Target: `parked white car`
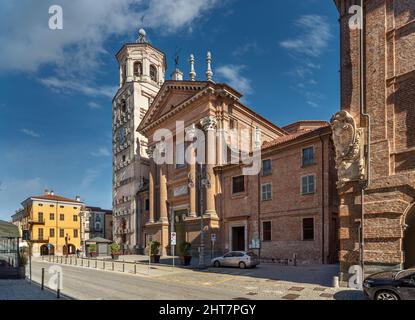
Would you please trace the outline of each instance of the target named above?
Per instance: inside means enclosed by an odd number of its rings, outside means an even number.
[[[217,257],[211,260],[211,264],[215,267],[219,268],[220,267],[238,267],[242,269],[249,268],[254,268],[259,265],[259,261],[258,257],[254,253],[250,253],[241,251],[233,251],[235,252],[230,252],[220,257]]]

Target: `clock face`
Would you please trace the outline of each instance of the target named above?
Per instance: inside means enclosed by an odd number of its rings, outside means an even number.
[[[120,127],[120,129],[118,131],[118,141],[120,144],[124,144],[125,142],[125,129],[124,127]]]

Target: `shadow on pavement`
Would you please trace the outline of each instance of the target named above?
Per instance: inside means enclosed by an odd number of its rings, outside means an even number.
[[[343,290],[345,291],[340,291],[335,294],[334,297],[335,300],[367,300],[362,291],[356,290]]]

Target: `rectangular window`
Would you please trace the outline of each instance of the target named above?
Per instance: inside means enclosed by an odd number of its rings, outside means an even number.
[[[315,176],[313,175],[309,175],[311,176],[306,176],[302,177],[301,184],[301,188],[303,196],[304,195],[311,194],[315,193]]]
[[[54,213],[50,213],[50,220],[55,220],[55,214]]]
[[[43,232],[43,228],[39,228],[38,231],[38,240],[43,240],[43,234],[44,236]]]
[[[310,241],[314,240],[314,219],[312,218],[305,218],[307,219],[303,219],[303,240],[306,241]]]
[[[65,208],[63,207],[65,206],[60,206],[61,209]]]
[[[79,230],[75,229],[73,231],[73,236],[74,238],[78,238],[78,231]]]
[[[272,161],[270,160],[263,160],[262,165],[262,175],[264,176],[268,176],[272,174]]]
[[[185,166],[185,147],[184,143],[181,143],[176,146],[176,169],[184,168]]]
[[[313,147],[309,147],[302,150],[302,165],[303,167],[315,164],[314,149]]]
[[[261,186],[261,197],[262,201],[268,201],[272,199],[272,184],[265,184]]]
[[[55,229],[50,229],[50,230],[49,234],[51,238],[55,237]]]
[[[263,241],[272,241],[272,224],[269,220],[269,222],[263,222]]]
[[[65,237],[65,233],[64,229],[60,229],[59,232],[60,238],[64,238]]]
[[[60,221],[64,221],[65,219],[65,218],[64,214],[60,214]]]
[[[38,215],[38,222],[42,222],[40,223],[44,222],[44,217],[42,212],[39,212]]]
[[[146,199],[145,202],[145,211],[149,211],[150,210],[150,206],[149,199]]]
[[[232,190],[233,194],[241,193],[245,192],[245,177],[243,176],[239,176],[237,177],[233,177],[232,186]]]
[[[78,216],[77,215],[73,215],[73,221],[76,222],[78,221]]]

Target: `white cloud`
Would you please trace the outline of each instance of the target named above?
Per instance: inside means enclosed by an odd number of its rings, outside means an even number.
[[[109,98],[113,97],[118,88],[119,87],[113,86],[114,87],[109,86],[95,87],[89,84],[82,81],[63,80],[55,77],[49,77],[47,78],[43,78],[39,79],[39,82],[56,92],[61,92],[65,93],[78,92],[88,96],[97,97],[101,96],[102,97],[109,97]]]
[[[75,92],[91,96],[113,97],[114,89],[108,87],[98,88],[95,84],[103,66],[103,57],[109,54],[105,48],[106,41],[115,37],[128,37],[126,41],[133,41],[139,27],[151,29],[162,34],[169,34],[184,29],[190,30],[196,21],[206,17],[209,12],[216,6],[222,3],[218,0],[80,0],[73,0],[69,1],[57,0],[53,4],[61,5],[63,12],[63,30],[49,30],[48,23],[50,16],[48,12],[51,3],[47,1],[20,0],[3,2],[0,12],[0,43],[5,44],[0,51],[0,73],[11,72],[22,72],[38,75],[39,70],[43,67],[48,67],[48,76],[41,76],[40,83],[58,92],[71,93]]]
[[[111,152],[105,147],[102,147],[98,149],[99,150],[95,152],[91,152],[91,155],[95,157],[109,157],[111,156]]]
[[[89,108],[94,109],[100,109],[101,107],[101,105],[95,102],[92,101],[88,103]]]
[[[295,22],[295,26],[301,31],[300,35],[293,39],[288,39],[280,42],[280,45],[294,53],[311,57],[318,57],[327,49],[329,42],[332,37],[330,26],[326,17],[317,15],[303,15]]]
[[[39,138],[41,135],[38,133],[30,129],[24,128],[20,130],[22,131],[21,132],[28,136],[35,138]]]
[[[243,65],[225,65],[219,67],[216,71],[219,77],[223,78],[225,82],[227,82],[230,86],[234,88],[243,94],[252,94],[253,90],[251,84],[251,80],[241,74],[247,67]]]

